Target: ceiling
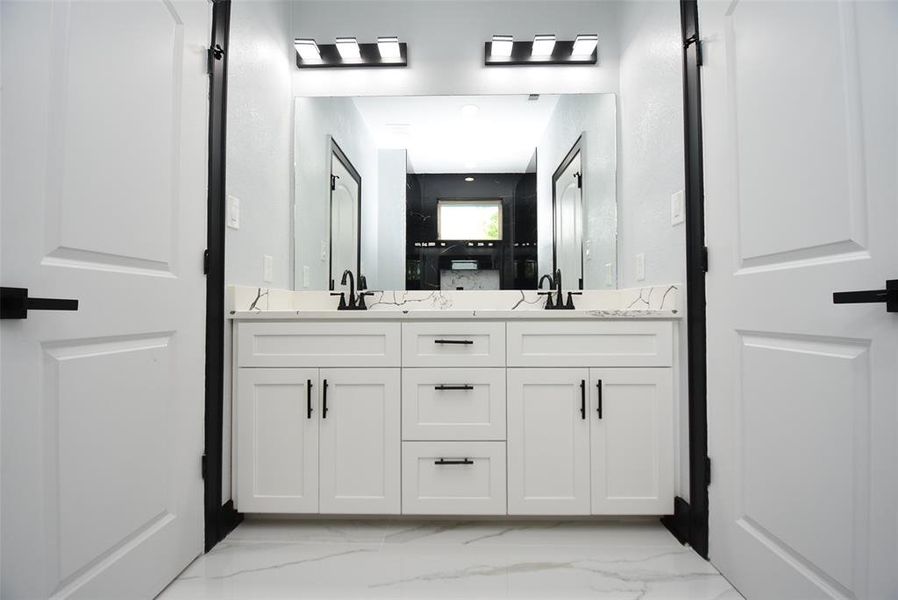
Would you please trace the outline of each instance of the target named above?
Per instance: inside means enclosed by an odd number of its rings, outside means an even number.
[[[494,173],[525,172],[548,123],[559,97],[555,95],[541,95],[534,101],[526,95],[496,95],[492,96],[446,96],[358,97],[353,99],[379,148],[406,148],[412,171],[416,173]]]

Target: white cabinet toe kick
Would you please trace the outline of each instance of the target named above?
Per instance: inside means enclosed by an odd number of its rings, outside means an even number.
[[[668,321],[511,321],[443,322],[237,321],[235,325],[235,361],[234,494],[236,509],[245,513],[407,515],[662,515],[674,512],[674,453],[673,324]]]

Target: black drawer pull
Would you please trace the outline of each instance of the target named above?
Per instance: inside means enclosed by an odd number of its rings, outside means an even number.
[[[313,385],[311,379],[307,379],[307,419],[311,419],[313,410],[312,405],[312,389]]]
[[[598,397],[597,408],[598,418],[602,420],[603,414],[603,386],[602,381],[600,378],[597,383],[597,391]]]
[[[581,415],[581,419],[584,420],[586,419],[586,381],[582,379],[580,384],[581,396],[581,405],[580,409]]]
[[[323,397],[322,408],[322,418],[326,419],[328,410],[327,405],[327,394],[328,384],[326,378],[323,381],[323,389],[322,393]]]
[[[434,342],[436,344],[464,345],[472,345],[475,343],[471,340],[457,340],[439,339],[435,339]]]
[[[475,464],[473,460],[469,458],[459,459],[450,459],[440,458],[433,463],[436,465],[468,465]]]
[[[434,385],[434,389],[438,391],[464,390],[473,390],[474,386],[470,384],[454,385],[449,385],[442,384],[438,385]]]

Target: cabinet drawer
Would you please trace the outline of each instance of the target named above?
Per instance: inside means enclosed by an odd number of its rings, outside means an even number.
[[[403,323],[402,328],[403,366],[412,367],[497,367],[505,365],[505,324],[501,322],[433,322],[431,323]]]
[[[322,322],[250,322],[238,324],[238,366],[245,367],[387,367],[400,365],[400,323]]]
[[[402,435],[404,440],[505,440],[505,369],[499,368],[469,369],[461,368],[414,368],[403,370],[402,397]]]
[[[570,321],[540,321],[536,322],[509,322],[507,328],[508,366],[541,367],[607,367],[672,366],[672,324],[668,321]]]
[[[403,498],[402,513],[407,514],[484,515],[506,514],[506,503],[505,444],[501,442],[403,442],[403,471],[402,476]]]

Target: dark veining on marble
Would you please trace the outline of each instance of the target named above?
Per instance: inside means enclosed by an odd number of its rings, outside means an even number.
[[[258,303],[263,297],[267,297],[269,293],[269,289],[265,289],[263,294],[263,288],[258,288],[256,297],[251,304],[248,310],[251,311],[261,311],[262,309],[257,307]]]
[[[207,575],[203,576],[197,575],[186,576],[179,578],[179,582],[194,579],[223,580],[246,574],[276,570],[301,564],[318,562],[333,558],[361,553],[376,552],[374,549],[354,549],[316,557],[302,559],[261,567],[245,569],[222,575]]]

